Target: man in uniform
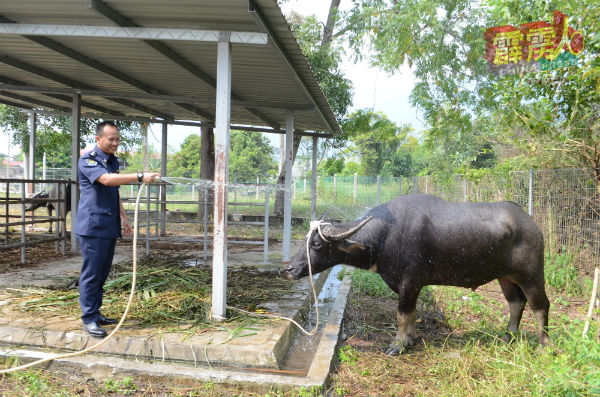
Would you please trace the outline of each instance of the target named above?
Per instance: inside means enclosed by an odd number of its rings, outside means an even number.
[[[108,334],[100,325],[116,324],[116,320],[108,318],[99,312],[102,305],[103,286],[108,276],[112,263],[117,238],[121,237],[121,220],[123,224],[123,233],[126,237],[131,234],[131,227],[120,198],[118,189],[121,184],[136,182],[152,183],[159,174],[155,173],[119,174],[119,163],[115,155],[120,141],[118,127],[112,121],[103,121],[96,126],[96,148],[80,157],[78,165],[78,172],[81,195],[76,218],[75,232],[81,248],[83,260],[79,286],[80,295],[79,299],[82,312],[83,329],[95,337],[103,337]]]

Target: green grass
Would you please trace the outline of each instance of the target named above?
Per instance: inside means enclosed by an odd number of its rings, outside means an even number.
[[[564,245],[560,253],[556,253],[546,252],[545,259],[545,277],[547,284],[553,287],[559,291],[564,292],[570,296],[582,296],[584,289],[579,279],[577,269],[574,263],[574,254],[568,251]]]
[[[346,326],[350,329],[363,329],[369,326],[369,332],[350,335],[338,354],[339,364],[331,386],[334,395],[485,396],[600,396],[600,344],[595,339],[597,325],[593,324],[588,338],[580,337],[584,322],[566,314],[561,307],[554,308],[550,315],[550,346],[542,347],[537,343],[536,323],[530,310],[526,309],[518,336],[509,346],[499,339],[506,331],[508,309],[499,290],[487,289],[477,292],[461,288],[432,286],[422,290],[417,307],[417,329],[424,342],[400,356],[390,357],[382,352],[393,337],[388,327],[393,326],[396,298],[383,293],[387,288],[381,279],[372,276],[367,272],[357,272],[353,275],[352,304],[367,308]],[[379,313],[372,310],[374,298],[380,308]]]

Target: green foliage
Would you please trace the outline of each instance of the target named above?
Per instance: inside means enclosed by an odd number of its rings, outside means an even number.
[[[139,170],[144,170],[144,154],[142,150],[138,150],[133,153],[127,160],[128,165],[125,171],[127,173],[131,173],[135,172]],[[160,153],[151,145],[149,145],[148,150],[148,171],[160,171],[161,166],[161,162]]]
[[[232,131],[230,138],[229,169],[230,179],[234,180],[237,174],[237,181],[251,181],[257,176],[263,176],[268,173],[274,173],[277,169],[277,165],[273,158],[273,149],[268,139],[258,132],[254,132]]]
[[[338,353],[338,357],[341,363],[352,365],[356,364],[358,360],[358,352],[352,346],[348,345],[346,345],[341,348]]]
[[[546,252],[545,261],[545,278],[547,283],[559,291],[564,292],[571,296],[580,296],[583,291],[582,286],[579,280],[577,269],[574,263],[574,254],[569,252],[564,245],[560,253]]]
[[[342,128],[350,140],[355,144],[361,160],[361,175],[377,175],[381,173],[387,158],[390,154],[395,152],[402,143],[405,142],[408,134],[412,129],[407,126],[399,127],[382,113],[376,112],[364,109],[352,113],[342,122]]]
[[[297,14],[292,14],[288,19],[296,39],[307,59],[309,64],[331,107],[334,114],[340,120],[346,113],[348,108],[352,102],[352,84],[350,80],[344,77],[343,73],[339,66],[343,49],[339,44],[332,43],[324,48],[321,47],[322,34],[322,28],[315,16],[303,17]]]
[[[367,295],[373,297],[397,297],[397,294],[392,291],[377,273],[360,269],[355,269],[351,276],[353,289],[358,293]]]
[[[341,174],[345,167],[344,162],[344,158],[340,157],[329,157],[323,162],[318,165],[318,173],[322,175],[328,175],[330,176],[336,174]]]
[[[182,144],[179,152],[175,153],[172,159],[167,164],[168,175],[176,177],[200,178],[201,152],[201,139],[199,135],[195,134],[192,134],[187,136]]]
[[[41,164],[44,151],[47,156],[47,166],[57,168],[66,168],[71,166],[71,134],[72,126],[70,117],[60,116],[55,117],[38,115],[36,130],[36,150],[35,157],[36,163]],[[29,146],[28,114],[21,112],[18,108],[0,104],[0,126],[3,130],[12,134],[12,145],[22,145],[24,152],[28,154]],[[119,148],[121,153],[120,157],[126,159],[130,151],[141,142],[142,132],[142,125],[136,122],[116,121],[121,137],[121,143]],[[81,122],[81,148],[85,148],[86,144],[95,142],[95,125],[102,120],[83,118]]]
[[[117,393],[120,395],[128,395],[133,393],[138,390],[138,386],[134,383],[130,377],[124,377],[121,381],[113,378],[106,379],[104,383],[103,391],[110,394]]]

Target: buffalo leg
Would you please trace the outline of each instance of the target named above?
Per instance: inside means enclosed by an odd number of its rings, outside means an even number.
[[[536,318],[538,327],[538,333],[539,343],[543,346],[549,342],[548,327],[548,316],[550,303],[545,292],[543,279],[534,284],[527,285],[523,290],[532,309]]]
[[[506,278],[500,278],[498,280],[504,295],[508,302],[510,313],[508,327],[508,334],[502,339],[507,343],[511,341],[514,336],[517,332],[522,316],[523,311],[526,303],[526,296],[518,285]]]
[[[416,329],[416,302],[419,294],[420,288],[407,288],[406,289],[400,288],[399,290],[403,292],[400,296],[397,315],[398,327],[396,336],[394,340],[386,350],[385,353],[389,355],[395,355],[401,353],[404,349],[415,345],[417,340]]]

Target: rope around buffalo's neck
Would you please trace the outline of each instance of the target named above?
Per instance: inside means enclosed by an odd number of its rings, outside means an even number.
[[[298,327],[301,332],[308,336],[312,336],[317,332],[319,325],[319,316],[318,301],[312,273],[312,266],[310,256],[310,240],[315,229],[326,243],[331,243],[323,235],[321,229],[321,225],[331,225],[325,222],[321,220],[310,221],[310,226],[309,231],[306,236],[307,241],[306,246],[306,252],[310,282],[313,296],[316,316],[316,325],[311,331],[307,331],[297,322],[291,318],[274,314],[256,313],[248,311],[231,306],[226,307],[230,309],[254,316],[263,317],[269,317],[281,319],[289,321]]]
[[[134,217],[133,244],[133,251],[132,258],[133,262],[132,275],[132,283],[129,298],[124,312],[119,322],[110,334],[96,344],[80,351],[52,356],[19,366],[6,369],[0,370],[0,374],[4,374],[24,369],[47,362],[58,359],[67,358],[82,355],[101,346],[114,336],[123,323],[127,315],[133,300],[136,285],[137,263],[137,245],[138,223],[138,212],[141,193],[146,184],[144,182],[138,190],[138,194],[136,199]]]

